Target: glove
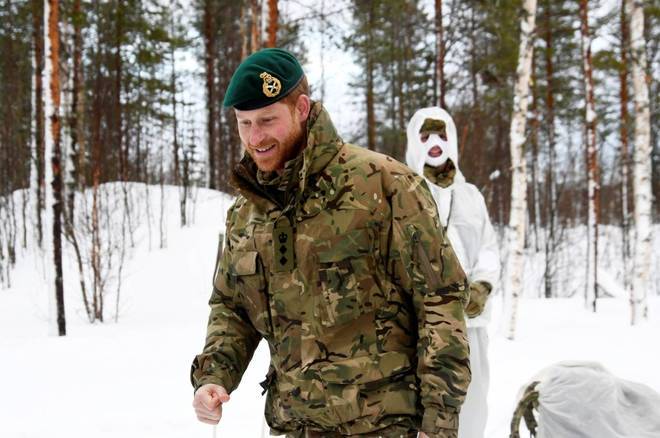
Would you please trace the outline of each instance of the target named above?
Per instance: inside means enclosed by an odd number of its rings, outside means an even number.
[[[479,315],[483,312],[485,305],[492,288],[492,285],[487,282],[479,281],[470,283],[469,288],[469,300],[467,305],[465,308],[465,312],[468,317],[473,318]]]

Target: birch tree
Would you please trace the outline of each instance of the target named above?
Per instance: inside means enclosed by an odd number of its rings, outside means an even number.
[[[59,109],[60,105],[59,34],[59,0],[45,0],[44,7],[46,54],[45,76],[49,81],[46,96],[45,113],[50,115],[47,119],[47,127],[45,139],[45,157],[50,159],[50,165],[45,165],[46,197],[46,211],[52,211],[51,227],[46,226],[44,236],[49,244],[44,246],[46,254],[52,256],[53,266],[46,265],[46,276],[47,284],[53,284],[54,288],[49,293],[51,331],[61,336],[66,335],[63,289],[61,241],[62,183],[60,163],[61,150]]]
[[[591,42],[588,20],[588,0],[580,0],[581,38],[585,99],[585,116],[587,149],[587,171],[588,211],[587,215],[588,227],[587,275],[585,299],[587,307],[591,306],[593,311],[596,312],[597,290],[598,232],[599,214],[599,206],[600,202],[599,189],[598,147],[596,139],[596,117],[592,71]]]
[[[553,37],[555,31],[553,27],[551,18],[553,13],[552,1],[545,1],[544,21],[545,29],[544,35],[545,45],[545,71],[547,83],[546,88],[546,130],[548,155],[547,172],[547,194],[546,210],[547,226],[545,244],[545,266],[544,277],[545,297],[550,298],[554,297],[553,288],[553,280],[556,270],[557,246],[558,246],[556,233],[558,218],[557,179],[555,174],[556,164],[555,120],[554,59],[554,48]]]
[[[621,45],[620,54],[621,54],[619,71],[620,91],[620,136],[621,140],[620,157],[620,163],[622,171],[621,178],[622,243],[623,281],[625,290],[629,293],[631,288],[630,261],[630,231],[629,196],[628,192],[629,184],[629,144],[628,124],[629,120],[628,109],[628,68],[629,34],[625,4],[627,0],[622,0],[621,4],[620,13]]]
[[[630,36],[632,60],[632,73],[635,114],[633,179],[635,235],[634,248],[634,273],[630,300],[631,304],[631,324],[636,324],[641,316],[648,317],[647,292],[649,283],[652,248],[651,210],[653,198],[651,184],[651,155],[649,97],[648,84],[649,79],[646,75],[647,67],[644,34],[644,2],[640,0],[626,0],[626,5],[630,18]]]
[[[216,126],[216,100],[215,57],[216,53],[215,12],[214,3],[212,0],[205,0],[203,4],[203,27],[205,54],[206,94],[207,100],[207,124],[208,146],[208,188],[215,189],[217,184],[216,177],[216,162],[215,155],[217,134],[215,130]]]
[[[33,30],[34,43],[35,83],[35,150],[36,176],[36,195],[37,203],[36,207],[38,240],[39,246],[43,246],[43,214],[45,198],[45,175],[44,156],[45,126],[43,85],[44,71],[44,23],[45,19],[44,0],[32,0]]]
[[[76,191],[82,191],[84,178],[85,146],[84,130],[85,126],[84,113],[85,115],[83,56],[82,24],[84,17],[80,0],[74,0],[71,20],[74,34],[73,49],[73,78],[72,101],[69,120],[70,148],[69,162],[71,166],[69,191],[67,202],[67,223],[73,223]]]
[[[534,43],[533,38],[535,26],[536,0],[524,0],[521,22],[519,53],[518,57],[517,78],[514,91],[513,110],[510,131],[510,148],[512,168],[511,204],[509,223],[508,238],[507,282],[505,291],[509,294],[509,310],[507,337],[514,340],[518,302],[523,290],[524,249],[526,214],[527,203],[526,198],[526,163],[524,150],[527,107]]]

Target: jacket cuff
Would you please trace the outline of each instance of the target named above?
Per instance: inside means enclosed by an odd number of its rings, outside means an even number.
[[[421,430],[429,436],[429,438],[456,438],[457,434],[459,419],[458,413],[438,410],[440,409],[431,408],[425,410],[422,420]]]
[[[223,369],[213,366],[206,355],[201,354],[195,357],[192,364],[190,372],[190,379],[195,393],[198,388],[206,384],[216,384],[224,387],[229,394],[234,390],[233,381],[230,374]]]
[[[194,393],[202,386],[208,384],[215,384],[224,387],[227,392],[230,393],[230,390],[223,381],[223,380],[214,376],[205,376],[194,382],[193,381]]]

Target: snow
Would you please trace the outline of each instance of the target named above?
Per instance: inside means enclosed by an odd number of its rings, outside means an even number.
[[[491,371],[491,386],[489,396],[489,420],[485,437],[499,438],[508,436],[509,426],[519,390],[544,368],[560,361],[573,360],[595,361],[600,363],[617,377],[643,383],[660,392],[660,377],[657,372],[660,361],[660,352],[651,346],[657,344],[657,335],[660,325],[657,316],[647,323],[634,327],[629,326],[630,308],[627,299],[603,299],[599,301],[599,312],[595,313],[584,310],[582,299],[556,299],[550,300],[522,299],[519,306],[516,341],[510,341],[491,329],[490,359]],[[660,310],[660,301],[656,295],[649,303],[651,315],[657,315]]]
[[[622,285],[615,280],[609,271],[599,268],[597,271],[598,287],[606,294],[612,297],[619,298],[626,298],[626,292]]]
[[[213,266],[215,261],[218,235],[222,230],[231,198],[218,192],[200,189],[196,194],[195,225],[179,228],[178,189],[165,187],[168,248],[156,249],[159,188],[151,185],[149,192],[153,214],[151,251],[144,212],[145,185],[135,183],[130,190],[136,201],[136,213],[144,221],[136,231],[136,244],[126,265],[118,323],[114,323],[114,295],[108,295],[107,323],[91,325],[86,321],[70,247],[66,246],[65,285],[68,335],[63,338],[48,336],[47,301],[43,289],[43,256],[35,248],[20,249],[10,288],[0,290],[0,436],[9,438],[212,437],[213,427],[198,423],[193,413],[189,369],[192,358],[203,347]],[[490,414],[486,437],[506,437],[519,388],[540,370],[561,360],[590,360],[599,362],[616,376],[643,383],[660,392],[660,353],[655,346],[660,326],[660,296],[649,296],[650,320],[632,328],[629,324],[630,310],[627,298],[601,299],[598,314],[585,311],[580,293],[573,299],[539,300],[537,291],[527,290],[519,305],[516,341],[508,341],[497,329],[501,322],[502,295],[495,295],[496,313],[491,328],[490,360],[491,368]],[[262,343],[238,389],[230,396],[216,437],[263,437],[263,405],[265,399],[258,384],[267,372],[268,352]],[[580,264],[574,270],[584,276]],[[526,282],[526,288],[534,288],[533,283]],[[527,267],[536,264],[528,258]],[[618,277],[613,269],[614,284]]]
[[[501,173],[499,169],[494,170],[489,176],[489,180],[492,181],[493,181],[500,177],[501,175]]]

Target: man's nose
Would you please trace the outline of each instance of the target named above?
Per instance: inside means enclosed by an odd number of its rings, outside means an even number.
[[[253,126],[250,131],[249,136],[249,140],[250,144],[254,146],[258,145],[263,141],[265,137],[265,133],[259,127]]]

